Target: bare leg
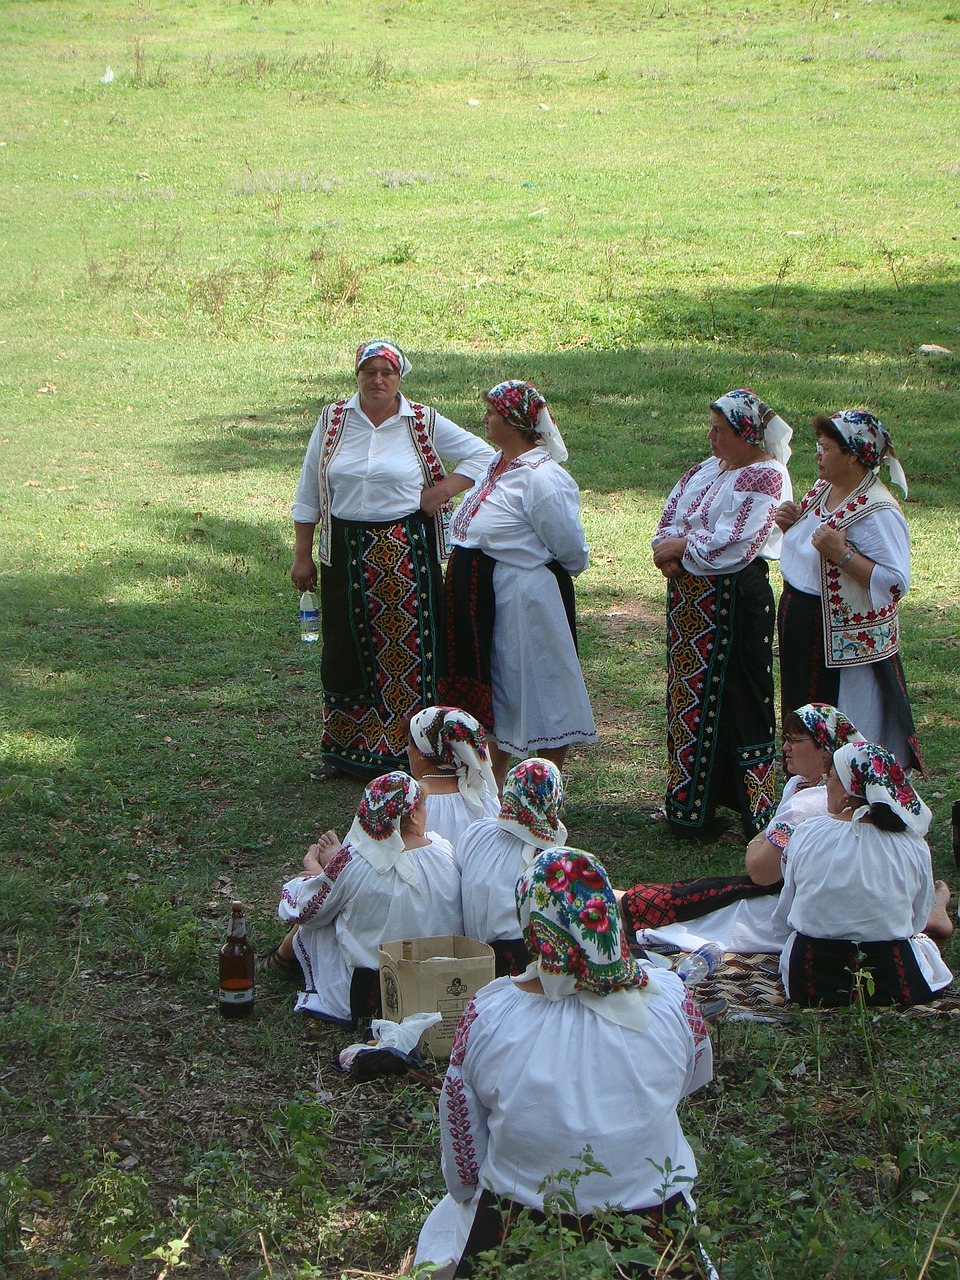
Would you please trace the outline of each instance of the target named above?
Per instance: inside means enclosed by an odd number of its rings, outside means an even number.
[[[278,946],[278,954],[285,959],[290,960],[294,960],[293,941],[298,930],[299,926],[295,926],[285,936]]]
[[[948,904],[951,897],[951,892],[944,880],[936,880],[935,885],[936,900],[925,927],[925,932],[935,941],[939,943],[944,941],[952,934],[954,927],[948,912]]]
[[[497,786],[498,792],[502,792],[503,784],[513,758],[511,754],[503,751],[492,739],[488,738],[487,745],[490,753],[491,765]]]
[[[569,749],[566,745],[558,748],[544,750],[537,753],[539,757],[544,758],[555,764],[558,770],[562,772],[563,766]]]

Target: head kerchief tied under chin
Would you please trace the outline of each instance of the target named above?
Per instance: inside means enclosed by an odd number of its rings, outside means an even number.
[[[568,454],[561,435],[552,418],[543,397],[533,385],[520,380],[508,380],[498,384],[485,394],[485,398],[508,423],[526,435],[536,438],[558,463],[566,461]]]
[[[891,482],[899,486],[907,497],[908,490],[905,474],[893,448],[890,436],[878,418],[864,410],[846,410],[832,414],[830,420],[858,461],[869,470],[876,471],[884,461],[888,465]]]
[[[795,711],[796,716],[802,721],[818,746],[827,751],[834,752],[848,743],[853,742],[861,743],[866,741],[850,720],[841,711],[829,704],[817,702],[806,704]]]
[[[725,417],[735,432],[748,443],[762,449],[770,456],[784,465],[788,463],[792,452],[789,445],[793,432],[790,426],[749,389],[744,388],[729,392],[710,405],[711,409],[715,409]]]
[[[528,866],[540,850],[547,847],[564,844],[568,833],[559,816],[564,794],[562,776],[559,769],[550,761],[540,758],[531,758],[517,764],[507,773],[504,784],[498,822],[524,842],[523,857]]]
[[[534,960],[523,977],[538,977],[548,998],[555,1000],[576,996],[609,1020],[641,1029],[647,1021],[646,989],[658,989],[649,976],[633,959],[621,927],[619,907],[603,866],[586,853],[566,846],[542,852],[517,881],[516,900],[522,936]]]
[[[405,851],[400,826],[403,819],[413,814],[423,797],[422,789],[416,781],[404,772],[396,771],[376,778],[366,787],[345,842],[381,875],[394,868],[407,883],[415,878],[415,872],[405,864]]]
[[[468,809],[476,818],[483,817],[483,794],[488,790],[494,798],[498,795],[483,728],[473,716],[457,708],[433,706],[419,712],[410,719],[410,736],[421,753],[456,773],[459,791]]]
[[[921,837],[927,834],[932,818],[931,812],[907,780],[905,770],[892,754],[875,743],[862,742],[847,744],[833,755],[834,768],[848,795],[864,800],[864,805],[853,814],[853,821],[858,821],[869,814],[869,805],[877,803],[885,804],[900,816],[908,829]]]
[[[357,349],[355,361],[355,373],[359,371],[361,367],[366,361],[378,357],[386,359],[398,373],[402,380],[411,370],[412,366],[401,348],[393,342],[383,339],[363,342]]]

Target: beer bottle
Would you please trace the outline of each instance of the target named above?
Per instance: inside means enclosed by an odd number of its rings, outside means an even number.
[[[246,928],[242,904],[234,902],[232,906],[232,915],[230,928],[226,941],[219,951],[219,1009],[222,1016],[230,1018],[245,1018],[251,1015],[254,1005],[254,980],[255,952],[246,935]]]

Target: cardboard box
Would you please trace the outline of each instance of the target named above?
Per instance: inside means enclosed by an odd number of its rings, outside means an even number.
[[[495,958],[491,946],[469,938],[449,935],[381,943],[379,950],[379,971],[383,1018],[398,1022],[414,1013],[439,1011],[442,1015],[442,1021],[424,1034],[422,1045],[438,1056],[449,1056],[460,1017],[471,997],[495,977]]]

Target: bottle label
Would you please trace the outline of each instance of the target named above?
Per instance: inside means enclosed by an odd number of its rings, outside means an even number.
[[[223,1004],[240,1005],[254,1002],[254,989],[251,985],[250,987],[242,990],[226,990],[220,987],[219,994],[219,1002]]]
[[[300,610],[300,616],[301,626],[305,627],[308,626],[316,628],[319,622],[319,610]]]

